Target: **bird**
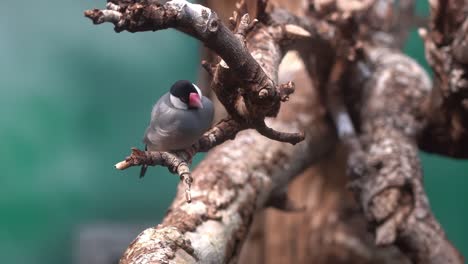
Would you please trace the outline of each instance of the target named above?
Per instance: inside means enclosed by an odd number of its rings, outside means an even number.
[[[214,109],[212,101],[204,96],[198,86],[187,80],[179,80],[172,85],[169,91],[160,98],[152,108],[150,123],[145,132],[143,142],[145,145],[145,150],[154,151],[175,151],[184,149],[189,147],[197,141],[211,126],[214,115]],[[144,176],[147,169],[147,165],[142,165],[140,173],[140,178]]]

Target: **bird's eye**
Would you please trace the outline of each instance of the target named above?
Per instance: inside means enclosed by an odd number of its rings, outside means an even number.
[[[188,107],[188,101],[186,102],[181,98],[175,96],[171,94],[170,96],[170,100],[173,106],[179,109],[187,109]]]

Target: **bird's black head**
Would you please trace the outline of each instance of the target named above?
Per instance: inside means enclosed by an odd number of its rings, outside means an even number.
[[[202,108],[201,101],[202,95],[200,89],[195,85],[189,81],[185,80],[179,80],[173,84],[170,90],[170,94],[178,100],[172,100],[173,105],[179,108]],[[180,102],[177,101],[180,100]]]
[[[171,95],[172,95],[178,98],[183,102],[187,104],[189,103],[189,99],[190,93],[198,93],[197,89],[195,87],[190,81],[184,80],[179,80],[173,84],[170,90]]]

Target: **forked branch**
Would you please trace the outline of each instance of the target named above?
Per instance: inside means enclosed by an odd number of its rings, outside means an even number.
[[[277,85],[277,68],[282,57],[281,45],[288,39],[308,36],[305,30],[293,25],[285,27],[280,27],[273,21],[261,23],[256,20],[251,21],[247,13],[237,18],[234,33],[222,23],[215,12],[201,5],[193,4],[183,0],[174,0],[161,4],[154,1],[114,1],[108,2],[106,10],[95,9],[86,11],[84,15],[88,17],[96,24],[107,22],[113,23],[117,32],[125,31],[134,32],[172,28],[182,31],[200,40],[209,48],[218,54],[222,60],[216,65],[209,65],[205,63],[205,67],[213,77],[212,88],[229,113],[233,122],[220,123],[200,139],[199,143],[186,150],[170,153],[148,152],[143,155],[142,151],[133,150],[131,156],[116,165],[117,169],[125,169],[130,166],[141,165],[160,165],[168,167],[172,172],[177,172],[181,163],[186,167],[194,154],[199,151],[206,151],[228,139],[233,138],[239,130],[250,128],[255,129],[265,136],[275,140],[295,144],[305,139],[303,133],[290,133],[280,132],[266,126],[264,120],[268,116],[276,116],[279,110],[281,102],[285,102],[294,91],[294,87],[292,83]],[[248,34],[251,39],[264,38],[251,46],[246,40]],[[184,172],[187,184],[189,189],[191,180],[190,175]],[[220,131],[229,131],[226,135],[213,138]],[[264,49],[264,45],[272,47],[271,50]],[[201,144],[207,142],[211,144]]]

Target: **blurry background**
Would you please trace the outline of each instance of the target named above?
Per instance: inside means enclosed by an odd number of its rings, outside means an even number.
[[[124,171],[115,170],[113,165],[129,154],[130,146],[142,147],[141,139],[148,122],[152,105],[176,79],[196,80],[199,63],[199,44],[191,38],[173,30],[132,34],[127,32],[116,34],[110,24],[95,26],[82,16],[85,9],[105,6],[105,0],[46,1],[0,1],[0,8],[0,180],[0,258],[2,262],[16,264],[89,262],[84,256],[94,250],[103,254],[119,252],[145,227],[157,224],[162,218],[175,192],[178,179],[163,168],[151,168],[144,179],[138,180],[138,169],[134,168]],[[449,238],[462,251],[463,255],[468,256],[468,194],[468,161],[458,161],[422,153],[426,187],[433,210],[445,229]],[[406,48],[408,53],[426,66],[422,43],[414,30]],[[418,1],[418,12],[427,14],[427,1]],[[110,241],[117,237],[126,243],[113,245]]]

